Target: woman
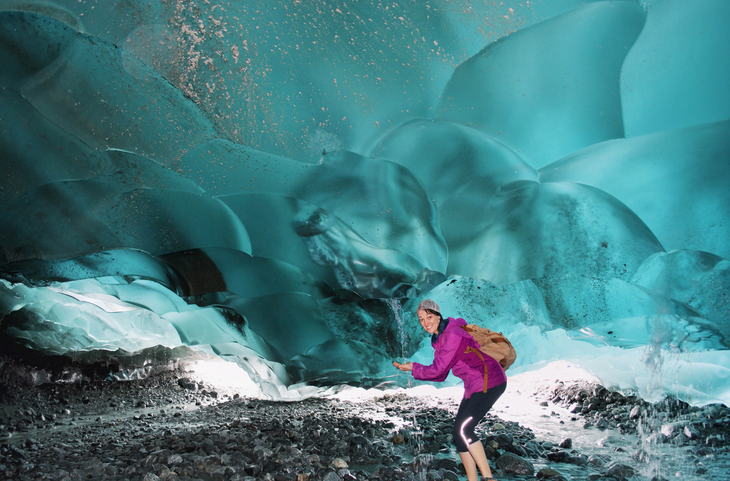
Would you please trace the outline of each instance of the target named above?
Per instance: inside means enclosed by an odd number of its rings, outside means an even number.
[[[497,361],[479,351],[479,344],[461,326],[466,326],[466,320],[459,318],[443,319],[438,305],[430,299],[424,299],[417,308],[417,315],[422,326],[432,337],[431,341],[435,352],[433,364],[427,366],[412,362],[401,363],[393,362],[394,366],[403,371],[411,371],[415,379],[439,382],[443,382],[451,371],[464,382],[465,391],[456,416],[453,431],[453,438],[465,469],[469,481],[477,481],[477,467],[484,478],[491,481],[492,475],[482,443],[476,435],[474,429],[505,390],[507,379],[503,369]]]

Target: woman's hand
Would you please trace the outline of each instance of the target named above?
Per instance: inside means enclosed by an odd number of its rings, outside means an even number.
[[[409,362],[402,364],[399,363],[395,361],[392,364],[397,368],[402,371],[412,371],[413,369],[413,362]]]

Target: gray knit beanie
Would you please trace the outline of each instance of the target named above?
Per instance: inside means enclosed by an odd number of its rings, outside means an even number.
[[[436,312],[440,314],[440,309],[438,305],[432,300],[428,299],[424,299],[418,306],[416,310],[416,311],[423,310],[430,310]]]

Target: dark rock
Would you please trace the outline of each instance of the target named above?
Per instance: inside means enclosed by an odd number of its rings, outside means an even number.
[[[716,446],[721,446],[725,444],[725,436],[721,434],[716,434],[718,435],[711,435],[706,438],[705,443],[707,446],[718,447]]]
[[[178,381],[178,385],[183,388],[188,390],[195,391],[199,388],[198,387],[197,383],[192,380],[188,378],[180,378]]]
[[[512,444],[511,444],[505,448],[507,451],[517,455],[521,457],[529,457],[529,455],[527,451],[524,447],[519,444],[513,442]]]
[[[261,463],[265,461],[270,458],[273,454],[272,450],[260,445],[253,448],[252,455],[251,455],[253,460],[257,462]]]
[[[545,455],[549,461],[565,463],[571,455],[567,452],[562,450],[557,451],[549,452]]]
[[[534,440],[531,440],[524,444],[524,449],[529,453],[530,457],[539,457],[543,455],[544,450],[542,446]]]
[[[513,439],[512,437],[507,434],[497,434],[499,435],[493,437],[493,439],[498,445],[500,449],[506,449],[507,447],[512,445]]]
[[[559,442],[558,446],[565,449],[571,449],[572,447],[572,439],[570,438],[566,438]]]
[[[577,413],[581,412],[583,408],[583,405],[579,403],[574,403],[568,408],[569,412],[574,414]]]
[[[604,456],[595,454],[588,457],[588,463],[593,466],[598,467],[600,467],[604,465],[608,460],[608,458]]]
[[[627,465],[618,463],[613,463],[607,467],[606,474],[617,478],[629,478],[634,476],[635,472],[633,468]]]
[[[431,465],[436,469],[442,469],[455,472],[458,470],[456,461],[452,459],[444,458],[437,458],[432,461]]]
[[[584,455],[579,455],[575,456],[571,456],[567,459],[566,463],[573,464],[579,466],[587,466],[588,464],[588,457]]]
[[[559,472],[547,467],[545,468],[540,469],[536,475],[537,478],[544,479],[549,479],[553,480],[559,476],[563,476]]]
[[[710,456],[713,454],[713,450],[710,449],[705,447],[702,447],[694,451],[694,454],[698,456]]]
[[[369,440],[363,436],[359,435],[358,435],[351,437],[350,442],[353,445],[367,446],[373,442]]]
[[[104,472],[104,464],[97,458],[93,457],[84,463],[83,468],[84,471],[88,477],[99,479],[97,478],[101,478]]]
[[[444,471],[443,475],[443,479],[447,481],[460,481],[459,477],[455,472],[447,470],[448,471]]]
[[[497,458],[499,454],[497,450],[490,445],[486,444],[482,447],[484,447],[485,453],[488,459],[495,459]]]
[[[505,453],[497,459],[495,463],[498,468],[510,474],[526,475],[530,476],[534,475],[535,470],[533,465],[529,461],[511,453]]]
[[[245,472],[250,476],[254,476],[256,477],[260,475],[263,470],[263,466],[259,464],[250,464],[245,467]]]

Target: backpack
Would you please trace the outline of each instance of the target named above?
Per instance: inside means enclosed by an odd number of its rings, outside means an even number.
[[[480,351],[488,355],[500,363],[500,364],[505,371],[513,364],[516,358],[516,352],[510,341],[500,333],[472,324],[460,326],[475,339],[480,346]]]

